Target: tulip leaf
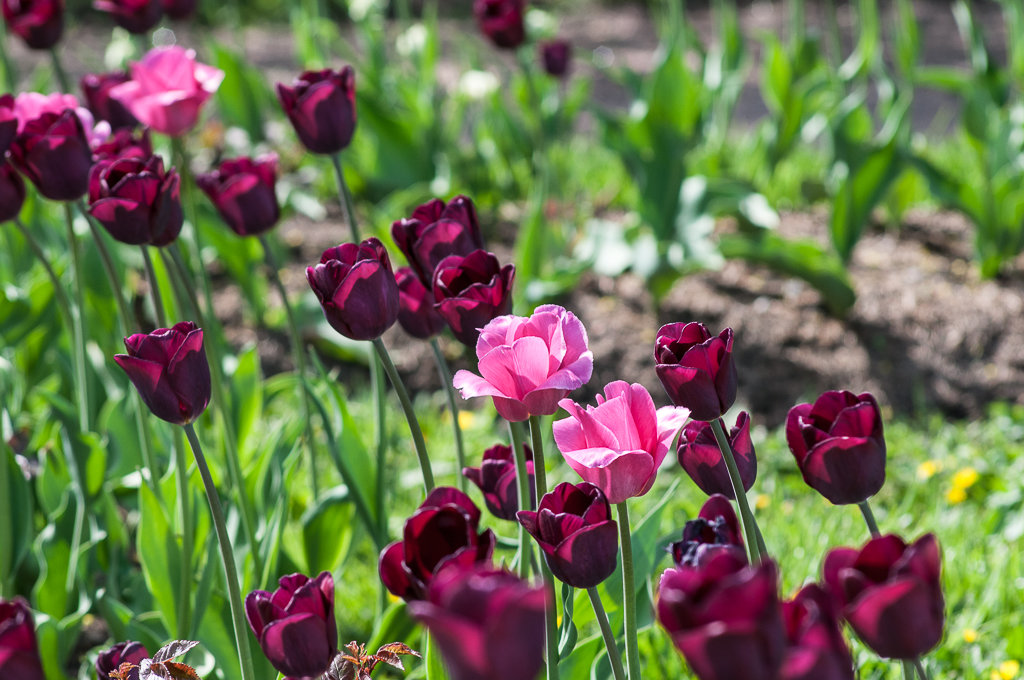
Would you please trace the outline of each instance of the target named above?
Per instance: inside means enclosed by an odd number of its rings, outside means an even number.
[[[428,631],[424,630],[425,644],[425,658],[426,680],[448,680],[448,673],[439,647],[434,637]]]
[[[302,519],[302,530],[306,563],[309,572],[314,574],[324,571],[332,571],[338,567],[351,544],[355,525],[354,504],[351,500],[346,489],[336,489],[324,494],[316,505],[309,510]]]
[[[595,666],[595,661],[604,648],[602,635],[597,635],[577,644],[570,654],[558,664],[559,678],[563,680],[591,680],[591,668]]]
[[[147,589],[152,596],[167,630],[174,631],[178,629],[176,589],[180,583],[181,554],[179,546],[164,510],[159,501],[147,485],[143,484],[139,490],[139,509],[140,515],[137,539],[137,548]]]
[[[216,99],[220,116],[226,124],[240,127],[247,132],[252,143],[264,141],[263,119],[261,114],[272,107],[274,98],[266,84],[265,78],[254,68],[248,65],[241,55],[229,49],[219,42],[211,42],[210,47],[214,60],[214,64],[224,72],[225,76],[216,94]]]
[[[15,574],[31,543],[34,502],[29,484],[6,443],[0,440],[0,501],[0,585],[12,582]]]
[[[562,622],[560,627],[558,652],[560,660],[567,658],[574,648],[578,639],[578,632],[573,620],[574,596],[574,591],[573,587],[564,583],[561,586],[561,598],[563,610]]]

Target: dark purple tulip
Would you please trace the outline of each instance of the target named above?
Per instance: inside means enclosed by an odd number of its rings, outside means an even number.
[[[535,680],[543,664],[545,606],[547,599],[543,586],[533,587],[507,571],[490,568],[452,565],[440,572],[430,586],[427,601],[409,602],[408,609],[411,615],[425,625],[439,645],[453,680]]]
[[[934,648],[941,640],[944,623],[944,602],[941,587],[941,556],[936,536],[927,533],[909,546],[899,536],[887,535],[872,539],[860,549],[838,548],[829,552],[824,561],[824,580],[829,589],[842,606],[842,614],[863,642],[883,658],[914,659]]]
[[[402,328],[411,336],[421,339],[427,339],[436,335],[443,331],[446,325],[444,320],[437,312],[434,307],[433,297],[409,266],[397,269],[395,276],[399,292],[399,306],[398,321]]]
[[[258,235],[273,228],[280,217],[280,210],[275,191],[277,158],[274,153],[254,159],[246,157],[223,161],[215,171],[197,177],[196,182],[214,204],[222,218],[233,231],[240,236]]]
[[[180,322],[170,329],[159,328],[148,334],[136,334],[124,339],[128,354],[115,355],[114,359],[127,374],[150,410],[158,417],[174,424],[182,425],[193,422],[204,411],[210,400],[211,387],[209,366],[203,345],[203,331],[191,322]]]
[[[62,0],[0,0],[3,16],[10,30],[24,40],[28,47],[39,50],[47,50],[54,46],[62,36],[64,24],[64,5]]]
[[[617,523],[612,519],[609,502],[600,488],[587,482],[574,484],[566,482],[560,484],[541,498],[538,511],[520,511],[516,517],[543,550],[545,559],[554,576],[564,583],[577,588],[596,587],[613,573],[617,565],[618,539]]]
[[[0,160],[1,162],[5,154],[17,134],[18,119],[15,113],[15,101],[13,96],[9,94],[5,94],[0,97]]]
[[[542,64],[546,72],[553,77],[564,77],[568,72],[572,54],[572,47],[570,41],[563,39],[558,39],[540,43],[539,48]]]
[[[139,122],[128,110],[123,103],[110,96],[110,91],[113,87],[129,81],[131,77],[127,72],[120,71],[111,73],[95,74],[88,74],[81,79],[80,84],[89,109],[98,120],[104,120],[108,122],[113,130],[138,127]]]
[[[10,163],[0,160],[0,223],[12,220],[19,215],[26,196],[26,189],[23,180]]]
[[[783,661],[786,640],[777,590],[777,569],[772,561],[749,567],[745,559],[731,552],[717,552],[700,567],[676,567],[665,571],[660,580],[657,610],[659,620],[700,680],[775,680]]]
[[[47,112],[27,122],[10,147],[10,158],[15,167],[33,183],[44,197],[59,201],[72,201],[84,195],[88,189],[92,156],[81,121],[74,110],[68,109],[60,114]]]
[[[704,503],[696,519],[686,522],[682,535],[682,540],[671,544],[669,550],[677,566],[700,567],[716,553],[722,551],[731,551],[739,558],[746,559],[738,520],[728,498],[720,494],[714,494]]]
[[[256,590],[245,598],[246,617],[265,655],[275,669],[293,680],[304,678],[319,678],[329,667],[337,652],[337,630],[334,612],[334,581],[330,573],[324,570],[314,579],[298,573],[279,578],[279,587],[272,593]]]
[[[183,225],[183,212],[180,196],[180,178],[173,168],[165,172],[161,157],[155,155],[146,160],[130,157],[97,161],[90,175],[89,198],[89,213],[117,240],[125,244],[163,246],[175,241]]]
[[[163,15],[163,11],[160,0],[95,0],[93,7],[100,11],[110,14],[118,25],[133,34],[144,34],[158,24]]]
[[[436,487],[426,498],[415,513],[405,522],[402,540],[392,543],[382,551],[379,562],[379,571],[382,582],[391,593],[408,601],[424,599],[431,581],[436,573],[447,564],[473,565],[490,563],[495,543],[495,536],[491,530],[477,532],[481,512],[467,495],[453,487]]]
[[[473,203],[468,197],[458,195],[447,204],[436,198],[416,208],[410,218],[394,221],[391,228],[392,238],[422,283],[429,288],[432,284],[434,269],[443,259],[451,255],[466,255],[483,247],[483,241]]]
[[[804,586],[791,601],[782,602],[782,610],[788,645],[780,680],[854,680],[853,658],[841,632],[840,622],[834,601],[822,587],[814,583]]]
[[[122,663],[129,663],[138,666],[142,660],[149,657],[147,649],[139,642],[130,641],[119,643],[100,653],[95,664],[98,680],[109,680],[112,672],[117,671]],[[139,674],[139,669],[135,668],[128,674],[129,680],[138,680]]]
[[[709,422],[692,420],[682,429],[677,448],[677,457],[682,468],[705,494],[721,494],[733,501],[735,497],[727,468]],[[745,491],[749,491],[756,479],[757,471],[757,461],[750,434],[750,420],[748,412],[741,412],[737,418],[736,425],[730,429],[728,436]]]
[[[165,14],[170,18],[176,20],[181,20],[189,18],[195,11],[197,6],[198,0],[162,0],[162,7]]]
[[[378,338],[395,323],[399,310],[399,297],[397,285],[386,250],[378,239],[372,237],[359,244],[346,243],[324,251],[319,264],[306,270],[307,280],[320,301],[326,318],[332,327],[346,337],[356,340],[370,340]]]
[[[481,250],[476,250],[466,256],[454,255],[447,257],[438,264],[434,272],[432,287],[437,311],[445,320],[458,340],[471,348],[475,346],[481,328],[496,317],[510,313],[512,301],[511,290],[514,277],[514,266],[510,264],[502,267],[494,254]]]
[[[516,521],[516,514],[519,510],[517,479],[514,454],[510,445],[498,444],[491,447],[484,452],[480,468],[464,467],[461,473],[479,488],[483,494],[486,506],[492,514],[501,519]],[[533,454],[530,446],[524,446],[526,461],[526,467],[532,508],[536,502],[535,491]]]
[[[690,409],[692,419],[710,421],[723,415],[732,405],[735,399],[737,387],[737,375],[732,358],[733,332],[731,328],[724,329],[718,336],[712,336],[706,327],[700,322],[666,324],[658,331],[655,350],[656,368],[658,376],[673,403]]]
[[[0,599],[0,678],[15,680],[46,680],[38,648],[33,619],[26,602],[19,597],[11,601]]]
[[[93,147],[93,155],[95,162],[125,158],[137,158],[146,161],[154,155],[148,127],[136,132],[126,128],[122,128],[113,131],[104,141]]]
[[[786,433],[787,442],[806,483],[834,504],[849,504],[860,503],[879,491],[885,482],[886,448],[880,411],[876,399],[869,392],[856,395],[848,391],[829,391],[821,395],[813,404],[805,403],[793,407],[787,416]]]
[[[514,49],[523,43],[526,37],[524,19],[526,1],[522,0],[475,0],[473,8],[481,31],[498,47],[503,48]]]
[[[352,139],[356,123],[354,71],[351,66],[345,66],[339,71],[326,70],[305,72],[289,87],[277,84],[278,97],[284,111],[304,146],[313,153],[324,154],[334,154],[346,148]]]

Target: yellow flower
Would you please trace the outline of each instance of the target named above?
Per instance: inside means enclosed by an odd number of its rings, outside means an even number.
[[[959,504],[966,500],[967,496],[966,492],[962,487],[955,486],[948,490],[946,496],[948,501],[952,504]]]
[[[963,630],[962,636],[965,643],[971,644],[977,641],[979,635],[977,630],[970,628]]]
[[[1000,664],[998,671],[1001,680],[1011,680],[1017,677],[1020,671],[1020,663],[1015,660],[1007,660]]]
[[[476,419],[475,413],[471,411],[461,410],[458,413],[458,423],[460,428],[464,430],[471,429],[474,427]]]
[[[939,464],[933,460],[921,462],[917,468],[917,477],[921,480],[926,480],[934,476],[939,469]]]
[[[966,490],[978,481],[979,475],[978,471],[972,467],[966,467],[957,471],[954,475],[952,481],[954,487]]]
[[[755,508],[758,510],[763,510],[770,506],[771,502],[771,497],[766,494],[757,494],[755,501]]]

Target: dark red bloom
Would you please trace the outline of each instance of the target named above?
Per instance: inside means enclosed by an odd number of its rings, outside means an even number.
[[[690,409],[692,419],[709,421],[722,416],[732,405],[736,397],[737,375],[732,359],[733,331],[729,327],[713,337],[703,323],[668,323],[658,331],[654,356],[657,363],[657,374],[673,403]]]
[[[538,511],[520,511],[517,515],[519,521],[542,548],[546,562],[556,578],[576,588],[596,587],[613,573],[617,565],[618,539],[617,523],[611,519],[610,505],[603,492],[596,486],[587,482],[574,484],[566,482],[560,484],[541,498]]]
[[[189,18],[195,12],[198,0],[162,0],[162,5],[164,13],[170,18],[176,20],[181,20]]]
[[[280,210],[275,191],[277,159],[276,154],[269,154],[256,159],[246,157],[223,161],[217,169],[212,172],[198,176],[196,182],[213,203],[223,219],[232,230],[240,236],[258,235],[274,227],[280,217]]]
[[[160,0],[95,0],[93,7],[100,11],[110,14],[118,25],[133,34],[144,34],[158,24],[163,15],[163,11]]]
[[[10,601],[0,599],[0,678],[23,680],[46,680],[39,652],[32,614],[26,602],[20,597]]]
[[[444,320],[437,312],[434,307],[433,297],[409,266],[397,269],[395,276],[399,292],[399,306],[398,321],[401,326],[409,335],[421,339],[427,339],[436,335],[443,331],[446,325]]]
[[[563,39],[558,39],[540,43],[539,50],[543,67],[548,74],[555,77],[564,77],[568,72],[572,54],[572,47],[570,41]]]
[[[782,602],[782,610],[788,645],[780,680],[854,680],[854,673],[852,656],[841,631],[840,622],[834,601],[820,585],[811,583],[803,587],[791,601]]]
[[[787,442],[806,483],[834,504],[850,504],[862,502],[879,491],[885,482],[886,448],[880,411],[876,399],[869,392],[856,395],[848,391],[830,391],[823,394],[812,404],[801,404],[792,408],[787,416],[786,433]]]
[[[416,208],[411,217],[393,222],[391,232],[393,239],[424,286],[431,287],[435,268],[443,259],[451,255],[466,255],[483,247],[483,241],[473,203],[468,197],[458,195],[447,204],[436,198]]]
[[[154,155],[148,127],[136,133],[132,129],[122,128],[113,131],[111,135],[104,141],[93,147],[93,156],[96,162],[121,158],[135,158],[147,160]]]
[[[356,123],[354,71],[350,65],[338,70],[306,71],[289,87],[282,84],[277,85],[278,98],[284,111],[304,146],[313,153],[324,154],[334,154],[346,148],[352,139]]]
[[[23,180],[10,163],[0,160],[0,223],[14,219],[20,212],[25,200],[26,190]]]
[[[447,564],[473,565],[490,563],[496,538],[491,530],[479,532],[480,511],[467,495],[453,487],[436,487],[426,498],[415,513],[405,522],[402,540],[392,543],[382,551],[379,562],[379,571],[383,584],[391,593],[408,601],[424,599],[433,576]]]
[[[513,49],[522,44],[526,37],[524,18],[526,1],[522,0],[475,0],[473,7],[480,29],[497,47]]]
[[[174,424],[183,425],[194,421],[205,409],[209,402],[211,391],[209,366],[203,345],[203,331],[191,322],[180,322],[170,329],[158,329],[148,334],[136,334],[124,339],[128,354],[115,355],[114,359],[132,381],[144,402],[156,416]]]
[[[92,163],[92,156],[81,121],[74,110],[66,109],[62,114],[47,112],[34,119],[27,121],[10,148],[10,158],[15,167],[33,183],[44,197],[59,201],[71,201],[79,198],[85,194],[89,185],[89,174]]]
[[[89,109],[98,120],[104,120],[108,122],[113,130],[136,127],[140,124],[123,103],[110,96],[110,91],[113,87],[131,80],[131,76],[127,72],[119,71],[110,73],[96,74],[88,74],[81,79],[80,84]]]
[[[501,519],[516,521],[516,514],[519,510],[517,479],[514,454],[510,445],[498,444],[491,447],[484,452],[480,468],[464,467],[461,473],[482,491],[486,506],[492,514]],[[527,472],[531,501],[530,508],[534,507],[536,499],[533,456],[532,449],[528,446],[524,446]]]
[[[64,25],[64,5],[62,0],[0,0],[3,16],[10,30],[24,40],[28,47],[39,50],[47,50],[54,46],[62,36]]]
[[[396,322],[399,310],[399,298],[398,289],[387,252],[379,240],[372,237],[359,244],[346,243],[324,251],[319,264],[306,270],[307,280],[320,301],[326,318],[332,327],[346,337],[356,340],[371,340],[379,337]]]
[[[745,551],[738,520],[728,498],[720,494],[714,494],[704,503],[696,519],[686,522],[682,535],[682,540],[671,544],[668,549],[677,566],[699,567],[705,563],[717,552],[728,551],[745,560]]]
[[[887,535],[872,539],[860,549],[838,548],[829,552],[824,562],[824,580],[833,596],[841,603],[843,615],[863,642],[879,655],[886,658],[913,659],[931,650],[941,640],[944,623],[944,602],[941,587],[941,556],[936,536],[927,534],[908,546],[899,536]]]
[[[0,97],[0,160],[2,160],[11,143],[16,136],[18,124],[18,119],[15,113],[15,101],[13,96],[9,94],[5,94]]]
[[[748,566],[745,559],[731,552],[722,551],[715,554],[700,567],[676,567],[668,570],[661,576],[657,606],[657,617],[700,680],[775,680],[783,662],[786,640],[777,590],[777,571],[774,563],[769,561],[756,566]]]
[[[265,655],[275,669],[294,680],[300,678],[319,678],[329,667],[337,652],[337,630],[334,612],[334,581],[330,573],[324,570],[314,579],[298,573],[279,578],[279,586],[273,593],[254,591],[247,596],[245,602],[246,617]]]
[[[128,157],[97,161],[90,175],[89,198],[89,211],[116,240],[126,244],[164,246],[176,239],[183,225],[183,211],[180,198],[180,178],[174,169],[164,170],[162,158],[155,155],[147,159]]]
[[[511,291],[514,275],[514,266],[510,264],[502,267],[494,254],[481,250],[476,250],[466,256],[454,255],[447,257],[438,264],[434,272],[432,287],[437,311],[445,320],[458,340],[469,347],[475,347],[480,329],[493,319],[510,313],[512,304]]]
[[[138,666],[143,659],[149,658],[149,654],[145,646],[138,642],[128,641],[119,643],[100,653],[95,664],[98,680],[109,680],[112,672],[117,671],[122,663],[129,663]],[[138,680],[140,670],[136,668],[129,673],[130,680]]]
[[[439,645],[453,680],[535,680],[543,664],[545,606],[547,599],[543,586],[534,587],[508,572],[491,568],[452,565],[439,572],[430,586],[427,601],[409,602],[408,609],[411,615],[425,625]]]
[[[709,495],[721,494],[732,500],[735,496],[727,468],[709,422],[692,420],[682,429],[677,448],[678,461],[683,469],[703,492]],[[737,418],[736,425],[729,430],[728,437],[745,491],[749,491],[756,479],[757,471],[757,461],[750,434],[750,418],[748,413],[742,411]]]

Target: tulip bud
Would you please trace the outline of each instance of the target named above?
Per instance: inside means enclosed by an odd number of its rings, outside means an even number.
[[[53,47],[62,36],[64,25],[64,5],[62,0],[0,0],[3,16],[10,30],[24,40],[29,48],[39,50],[47,50]]]
[[[134,34],[139,35],[144,34],[158,24],[164,13],[159,0],[95,0],[93,7],[98,10],[112,15],[117,25]]]
[[[302,143],[309,151],[319,154],[332,154],[340,152],[348,146],[353,136],[356,123],[354,72],[351,66],[345,66],[339,71],[326,70],[305,72],[289,87],[279,83],[277,89],[279,101]]]
[[[503,520],[516,521],[516,514],[519,510],[517,479],[514,453],[510,445],[498,444],[484,451],[481,468],[464,467],[461,473],[482,491],[486,506],[493,515]],[[524,446],[528,484],[531,499],[530,508],[534,507],[536,500],[533,455],[530,446]]]
[[[144,128],[137,133],[127,128],[121,128],[116,130],[102,142],[93,146],[93,155],[96,162],[126,158],[137,158],[147,162],[154,154],[148,127]]]
[[[514,49],[523,43],[526,37],[524,20],[525,10],[525,0],[475,0],[473,7],[480,29],[497,47],[502,48]]]
[[[10,163],[0,160],[0,223],[12,220],[19,215],[26,196],[26,190],[23,180]]]
[[[223,161],[215,171],[197,177],[196,183],[212,201],[222,218],[233,231],[240,236],[258,235],[274,227],[280,217],[280,210],[275,191],[277,158],[276,154],[269,154],[253,160],[247,157]]]
[[[709,561],[713,555],[720,551],[728,551],[745,560],[745,552],[738,521],[729,499],[722,494],[714,494],[704,503],[696,519],[686,522],[682,535],[682,540],[671,544],[668,549],[677,566],[699,567]]]
[[[44,197],[59,201],[72,201],[84,195],[88,188],[92,156],[81,120],[74,110],[66,109],[61,113],[46,112],[26,122],[10,148],[10,159],[22,174],[29,178]]]
[[[514,266],[510,264],[502,267],[494,254],[481,250],[476,250],[466,256],[452,255],[439,262],[433,274],[432,288],[437,311],[445,320],[457,339],[468,347],[474,347],[480,334],[480,329],[493,319],[509,313],[512,305],[511,290],[514,277]]]
[[[129,81],[132,77],[126,72],[121,71],[112,73],[96,74],[88,74],[81,79],[80,84],[89,109],[98,120],[106,120],[115,131],[124,128],[133,128],[139,125],[138,121],[125,106],[123,103],[111,97],[109,92],[116,86]]]
[[[395,323],[399,310],[399,297],[397,285],[386,250],[378,239],[370,238],[359,244],[347,243],[324,251],[319,264],[306,270],[308,282],[320,301],[326,318],[332,327],[346,337],[356,340],[370,340],[378,338]]]
[[[112,672],[117,671],[123,663],[138,665],[149,656],[147,649],[139,642],[129,641],[119,643],[99,654],[95,666],[97,674],[97,680],[110,680]],[[140,669],[136,668],[129,672],[129,680],[138,680]]]
[[[483,249],[483,241],[473,203],[469,198],[460,195],[452,199],[447,205],[439,199],[434,199],[416,208],[410,218],[393,222],[391,230],[393,239],[424,286],[430,288],[436,266],[445,258],[451,255],[468,255],[475,250]]]
[[[26,602],[19,597],[11,601],[0,599],[0,678],[15,680],[46,680],[39,652],[32,614]]]
[[[677,447],[678,463],[705,494],[722,494],[731,500],[735,498],[729,473],[709,422],[692,420],[682,430]],[[745,491],[749,491],[756,479],[757,461],[750,434],[750,420],[748,412],[741,412],[737,418],[736,425],[729,431],[728,436]]]
[[[733,332],[728,327],[717,336],[712,336],[705,326],[699,323],[672,323],[664,326],[658,331],[655,350],[656,368],[658,376],[674,404],[688,408],[695,420],[710,421],[723,415],[732,405],[736,397],[737,377],[732,358]]]
[[[550,75],[554,77],[564,77],[568,72],[572,54],[572,47],[570,41],[563,39],[549,41],[540,43],[539,49],[542,63],[545,71]]]
[[[117,241],[132,245],[167,245],[176,239],[183,225],[183,211],[180,199],[180,178],[174,169],[164,170],[162,158],[154,155],[145,160],[131,157],[97,161],[90,174],[89,211]]]
[[[396,271],[396,280],[399,292],[399,305],[398,322],[405,331],[414,338],[427,339],[438,334],[445,329],[446,325],[444,320],[435,310],[432,296],[410,267],[402,267]]]

